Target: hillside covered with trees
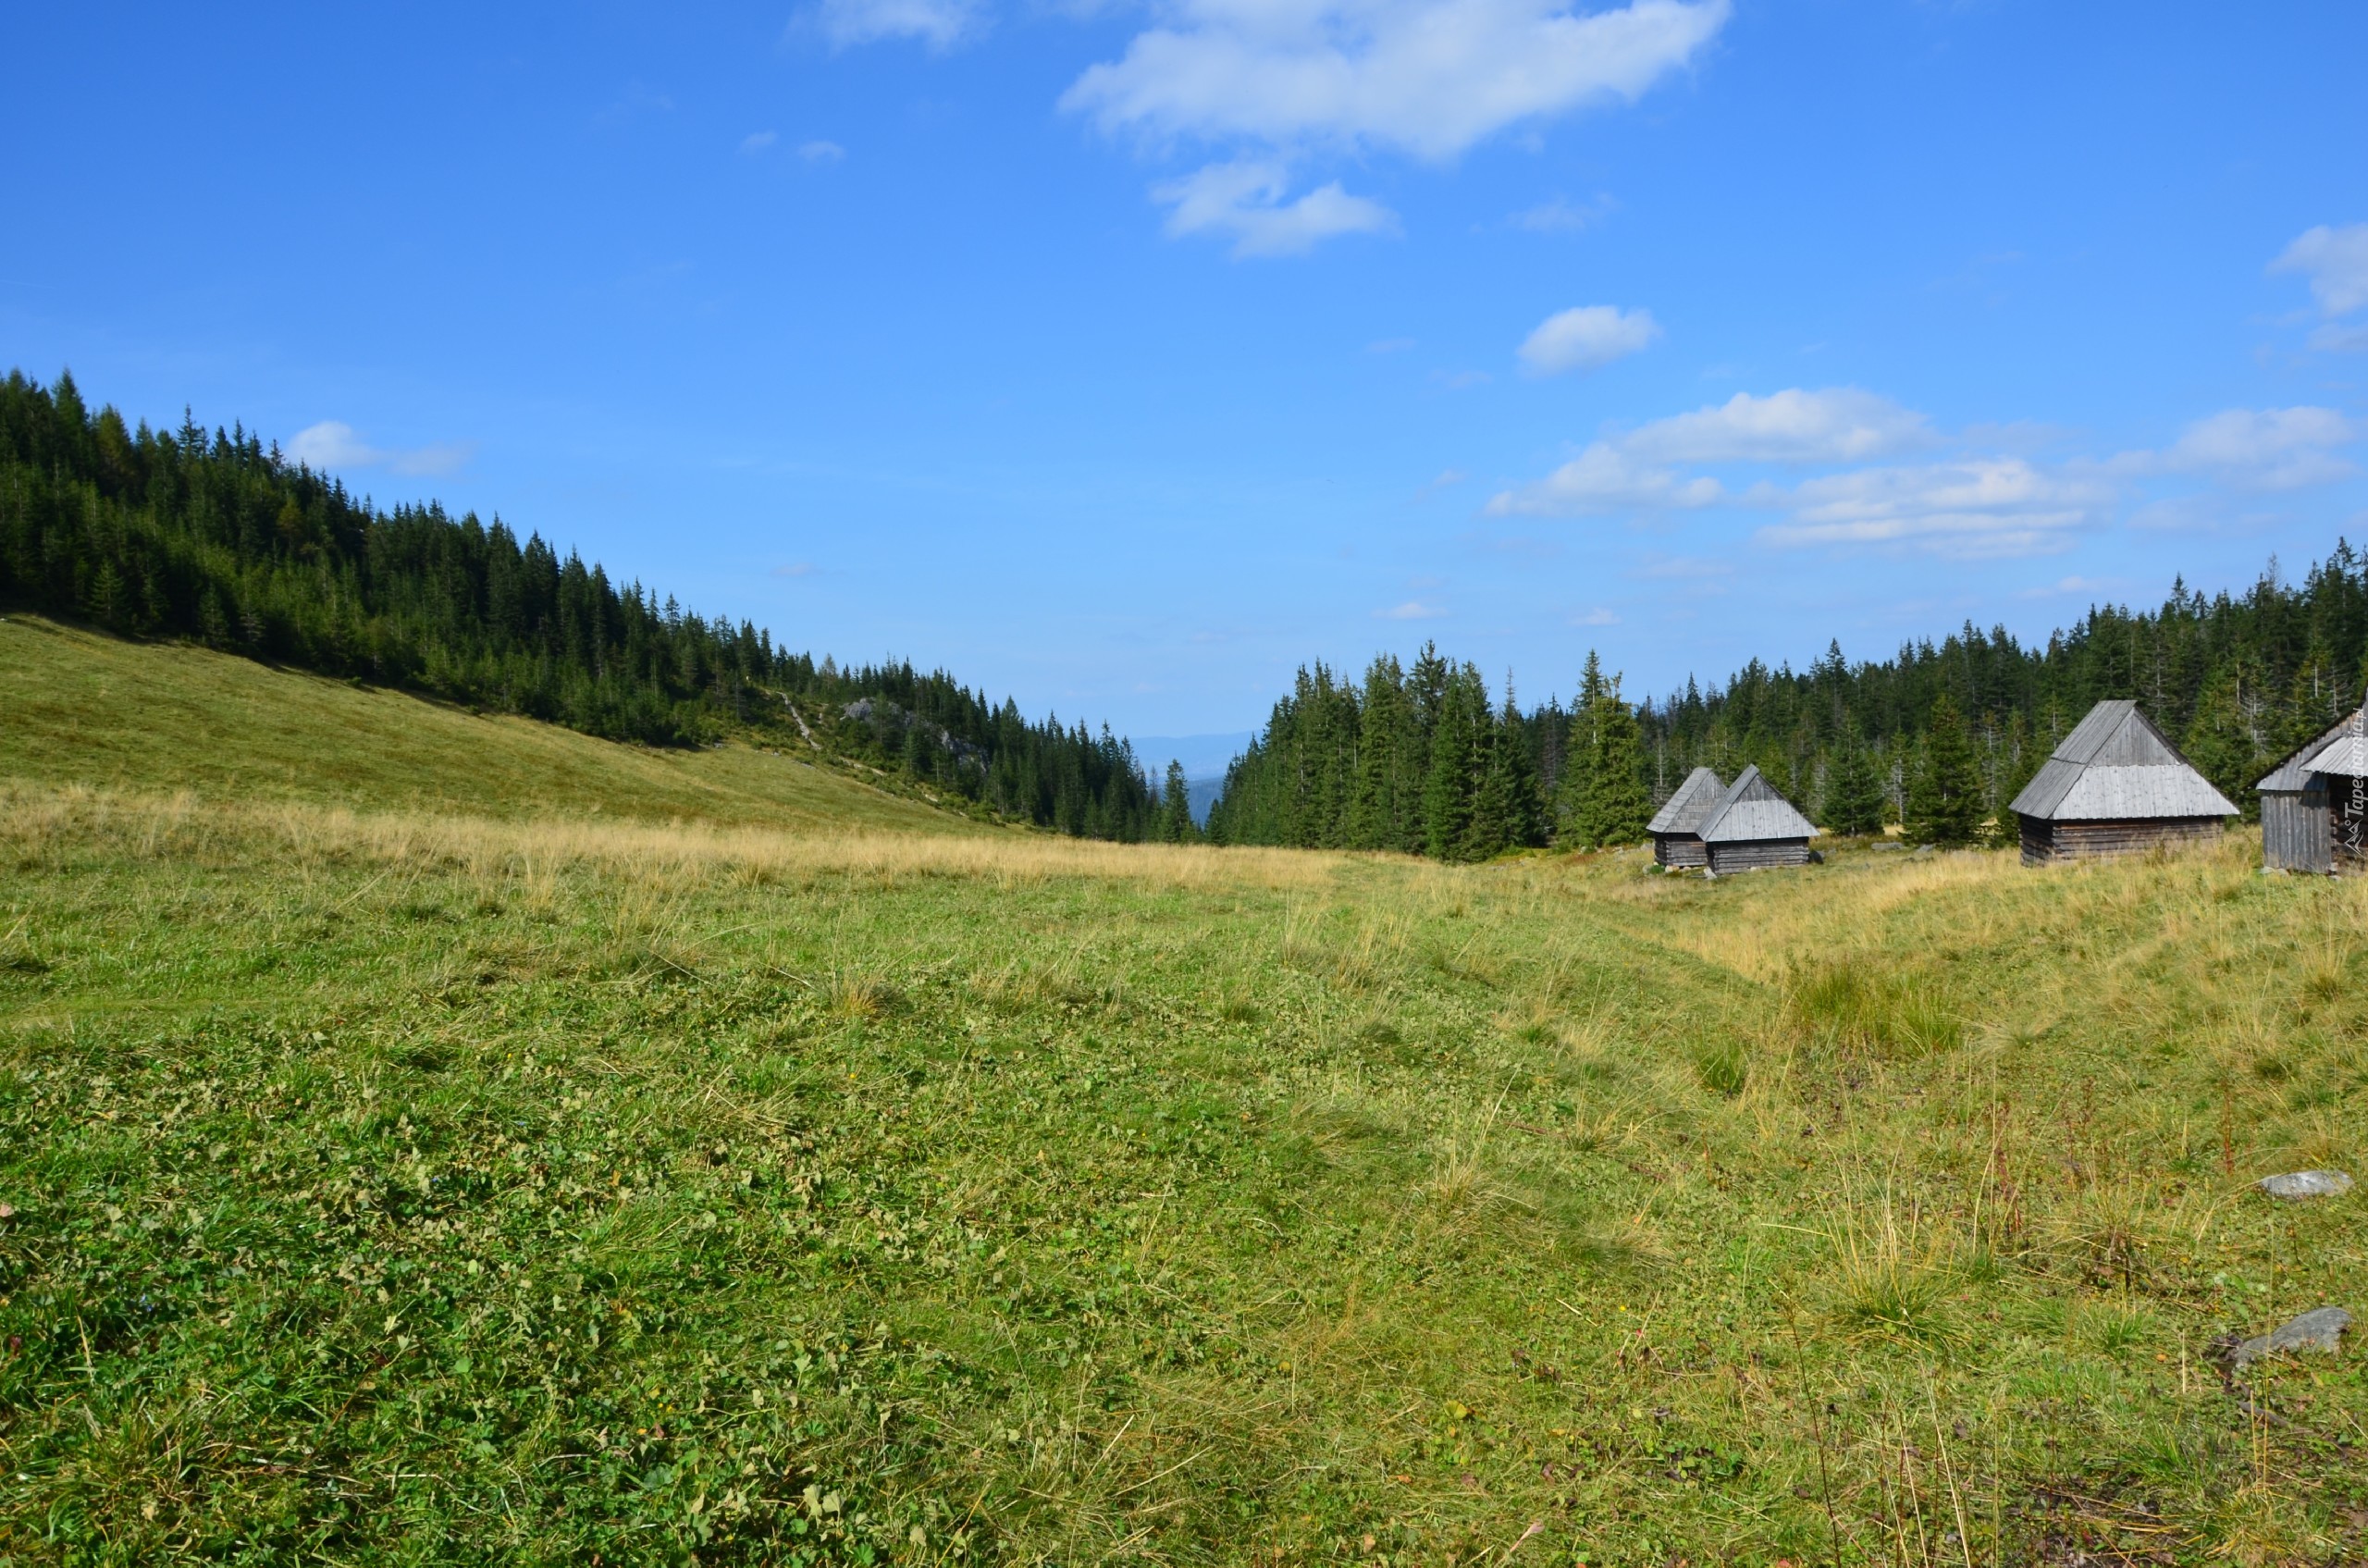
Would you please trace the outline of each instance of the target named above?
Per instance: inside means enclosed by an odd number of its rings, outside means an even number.
[[[1916,840],[1949,844],[2008,835],[2004,809],[2064,735],[2101,698],[2131,697],[2227,796],[2254,811],[2253,783],[2288,751],[2357,704],[2368,669],[2368,560],[2341,541],[2294,584],[2273,563],[2246,593],[2205,596],[2178,584],[2157,610],[2099,606],[2039,646],[1967,623],[1942,641],[1907,644],[1890,659],[1850,663],[1836,642],[1804,672],[1753,661],[1718,688],[1697,685],[1633,708],[1590,651],[1572,708],[1492,703],[1479,672],[1426,648],[1408,670],[1386,655],[1352,683],[1320,664],[1302,672],[1253,747],[1234,765],[1209,824],[1221,842],[1397,849],[1468,859],[1526,845],[1587,846],[1636,841],[1647,812],[1699,764],[1730,777],[1751,762],[1831,831],[1864,833],[1898,821]]]
[[[1073,835],[1128,840],[1157,835],[1170,825],[1131,747],[1107,730],[1025,719],[1009,699],[997,706],[941,671],[922,674],[907,662],[846,667],[780,646],[752,623],[704,618],[637,584],[613,585],[600,566],[472,515],[451,518],[434,501],[383,511],[241,430],[130,428],[113,408],[89,409],[68,375],[45,388],[13,371],[0,387],[0,603],[84,620],[127,636],[190,638],[226,651],[556,722],[605,738],[666,747],[705,744],[732,732],[825,749],[897,772],[943,796]]]

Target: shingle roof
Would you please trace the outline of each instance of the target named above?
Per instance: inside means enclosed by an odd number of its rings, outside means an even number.
[[[1647,824],[1647,833],[1656,834],[1690,833],[1696,832],[1702,821],[1717,804],[1726,786],[1709,767],[1695,768]]]
[[[1819,831],[1761,775],[1756,765],[1747,765],[1701,823],[1697,831],[1706,844],[1803,839],[1817,835]]]
[[[2299,792],[2306,786],[2306,774],[2313,770],[2306,765],[2315,760],[2316,755],[2361,721],[2361,714],[2357,711],[2343,717],[2301,746],[2289,752],[2276,768],[2255,785],[2258,790],[2275,792]]]
[[[2049,821],[2188,818],[2238,815],[2239,810],[2189,764],[2135,705],[2125,698],[2100,701],[2062,743],[2008,809],[2020,815]]]

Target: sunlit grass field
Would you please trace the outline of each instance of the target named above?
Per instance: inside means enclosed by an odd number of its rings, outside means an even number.
[[[289,799],[569,820],[695,821],[713,824],[934,833],[986,831],[968,820],[870,785],[848,772],[739,744],[672,753],[606,743],[552,725],[463,710],[191,647],[128,642],[14,613],[0,619],[0,779],[153,790],[191,789],[215,799]]]
[[[2360,1345],[2226,1376],[2214,1343],[2329,1303],[2368,1312],[2367,1196],[2276,1205],[2247,1184],[2276,1169],[2363,1166],[2368,896],[2359,883],[2260,877],[2247,842],[2167,860],[2027,872],[2006,856],[1842,852],[1822,867],[1710,883],[1657,877],[1634,853],[1449,870],[1400,859],[1083,845],[1035,835],[638,821],[165,789],[157,773],[96,789],[55,779],[0,789],[0,1557],[43,1562],[1809,1563],[2337,1562],[2368,1555],[2368,1393]]]

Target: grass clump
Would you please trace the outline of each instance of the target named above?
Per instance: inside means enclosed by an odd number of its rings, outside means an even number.
[[[1862,960],[1816,962],[1799,972],[1788,987],[1788,1006],[1798,1026],[1810,1036],[1860,1050],[1893,1055],[1922,1056],[1956,1049],[1963,1040],[1962,1021],[1926,988],[1899,976],[1882,972]]]

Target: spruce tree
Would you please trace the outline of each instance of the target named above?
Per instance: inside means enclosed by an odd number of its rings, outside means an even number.
[[[2249,707],[2249,684],[2241,664],[2232,661],[2208,677],[2180,748],[2190,763],[2230,800],[2245,808],[2249,819],[2258,814],[2258,803],[2251,787],[2266,772],[2270,759],[2263,754],[2259,733]]]
[[[1172,759],[1167,766],[1156,836],[1166,843],[1178,844],[1193,841],[1199,834],[1190,814],[1188,783],[1180,760]]]
[[[1431,739],[1429,773],[1424,795],[1424,847],[1432,858],[1446,860],[1467,858],[1474,844],[1473,821],[1481,774],[1488,760],[1486,741],[1490,717],[1478,671],[1468,665],[1449,673],[1438,699],[1437,723]]]
[[[1596,700],[1595,739],[1584,816],[1586,842],[1596,846],[1634,844],[1643,839],[1651,816],[1650,802],[1643,783],[1644,757],[1641,733],[1634,712],[1620,694],[1621,677],[1615,675],[1603,683]]]
[[[1400,821],[1406,753],[1411,749],[1411,714],[1400,666],[1394,657],[1384,655],[1374,660],[1366,673],[1361,703],[1358,755],[1345,841],[1350,848],[1394,849],[1406,847]]]
[[[1844,739],[1843,751],[1834,765],[1824,812],[1824,825],[1831,833],[1851,836],[1880,834],[1882,828],[1884,801],[1881,782],[1870,752],[1853,736]]]
[[[1556,840],[1564,848],[1590,848],[1601,842],[1593,835],[1593,804],[1598,793],[1597,773],[1602,759],[1599,727],[1607,685],[1597,651],[1590,649],[1583,668],[1579,695],[1572,711],[1561,772],[1553,806]]]
[[[1963,721],[1952,698],[1944,693],[1935,703],[1928,725],[1921,763],[1908,789],[1904,833],[1912,842],[1953,848],[1974,844],[1980,835],[1984,802],[1980,774]]]
[[[1505,702],[1486,734],[1486,761],[1482,771],[1472,814],[1464,831],[1461,858],[1474,861],[1489,858],[1510,848],[1532,846],[1541,836],[1535,775],[1523,730],[1509,681]]]
[[[1993,847],[2012,846],[2019,841],[2019,820],[2010,807],[2045,761],[2045,753],[2038,743],[2024,714],[2018,710],[2010,716],[2002,743],[2002,757],[1993,806],[1994,811],[1990,839]]]

